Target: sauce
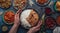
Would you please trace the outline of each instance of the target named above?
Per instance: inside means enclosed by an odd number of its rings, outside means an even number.
[[[56,24],[54,19],[51,17],[47,17],[45,21],[46,23],[46,28],[54,29],[52,28],[54,28]]]
[[[48,15],[50,15],[51,11],[52,11],[51,8],[46,7],[45,9],[45,13]]]

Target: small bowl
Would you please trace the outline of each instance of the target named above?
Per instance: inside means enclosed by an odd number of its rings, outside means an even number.
[[[56,12],[60,13],[60,11],[57,10],[56,6],[57,0],[54,4],[53,9],[54,7],[55,12]]]
[[[8,31],[8,27],[6,25],[2,25],[1,28],[2,32],[7,32]]]
[[[13,23],[8,23],[8,22],[4,20],[4,16],[6,12],[11,11],[15,14],[16,13],[12,10],[8,10],[3,14],[2,18],[3,17],[4,24],[5,23],[9,25],[12,25],[14,23],[12,22]]]
[[[35,0],[36,4],[40,6],[45,6],[49,4],[51,0],[47,0],[47,2],[43,4],[39,4],[37,1],[39,0]]]
[[[48,33],[52,33],[53,30],[49,29],[45,29],[47,30],[44,32]]]
[[[46,7],[44,12],[45,12],[46,15],[51,15],[52,11],[52,9],[48,7]]]

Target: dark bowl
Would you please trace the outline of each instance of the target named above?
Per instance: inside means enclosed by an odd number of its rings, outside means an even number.
[[[50,16],[46,16],[48,17],[45,17],[45,28],[48,29],[54,29],[56,26],[56,22],[54,18]],[[48,20],[48,21],[47,22],[47,20]],[[49,23],[49,21],[50,21],[50,22]],[[52,21],[54,22],[51,22]]]

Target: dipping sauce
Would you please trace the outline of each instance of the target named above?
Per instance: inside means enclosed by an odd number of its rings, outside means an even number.
[[[55,20],[51,17],[47,17],[45,21],[46,27],[46,28],[50,29],[54,29],[56,25]]]
[[[48,15],[50,15],[52,11],[51,8],[47,7],[45,9],[45,13]]]
[[[56,20],[57,24],[60,25],[60,16],[58,16]]]
[[[5,19],[6,23],[13,23],[14,21],[14,15],[15,15],[13,11],[9,10],[10,11],[5,12],[4,17],[4,21]]]

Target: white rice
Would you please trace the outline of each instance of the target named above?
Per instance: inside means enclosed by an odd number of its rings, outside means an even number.
[[[21,22],[21,25],[26,28],[27,28],[27,29],[31,27],[31,26],[26,19],[30,14],[31,13],[31,9],[27,9],[29,10],[24,10],[21,14],[20,18]]]

